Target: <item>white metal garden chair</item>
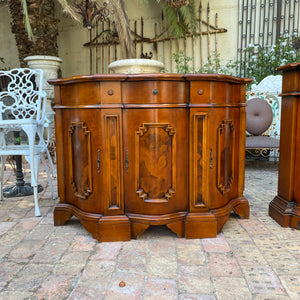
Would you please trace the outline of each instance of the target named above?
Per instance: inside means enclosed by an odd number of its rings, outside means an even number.
[[[7,71],[0,71],[0,80],[6,83],[6,88],[0,91],[0,151],[1,163],[0,186],[0,200],[3,200],[3,187],[4,167],[8,155],[24,155],[30,165],[31,171],[31,184],[34,192],[35,216],[41,216],[38,201],[38,171],[41,158],[45,166],[53,199],[55,198],[49,169],[45,160],[45,154],[47,154],[51,167],[52,175],[55,175],[52,161],[47,147],[49,138],[49,130],[47,130],[48,134],[48,138],[44,140],[44,129],[50,124],[45,115],[46,101],[46,93],[42,90],[43,76],[43,71],[38,69],[33,70],[26,68],[18,68]],[[12,131],[21,131],[22,129],[25,133],[28,139],[24,144],[23,140],[20,145],[15,145],[8,141],[7,134]]]

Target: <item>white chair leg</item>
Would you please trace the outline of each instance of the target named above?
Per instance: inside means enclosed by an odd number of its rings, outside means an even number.
[[[32,160],[32,156],[31,155],[29,156],[25,156],[26,160],[29,162],[31,170],[31,186],[33,187],[34,195],[35,212],[35,216],[39,217],[41,215],[38,203],[38,174],[39,164],[41,157],[40,155],[34,155]]]
[[[55,199],[56,199],[54,192],[54,190],[52,180],[51,178],[50,171],[46,162],[44,155],[42,153],[41,158],[41,159],[45,167],[48,179],[48,180],[50,187],[53,201]]]
[[[56,175],[53,162],[52,158],[49,152],[48,148],[45,149],[47,150],[45,150],[50,164],[50,168],[51,172],[53,178],[56,178]]]
[[[34,193],[34,197],[35,211],[35,215],[36,217],[40,217],[41,215],[40,208],[39,210],[38,197],[38,187],[37,185],[33,187]]]
[[[0,179],[0,201],[4,200],[3,199],[3,184],[4,174],[5,164],[7,156],[1,156],[1,164]]]

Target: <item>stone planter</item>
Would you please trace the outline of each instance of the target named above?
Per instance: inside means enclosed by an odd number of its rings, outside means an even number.
[[[37,55],[29,56],[24,59],[27,63],[29,68],[34,69],[42,69],[44,73],[43,82],[43,89],[47,94],[47,98],[46,113],[47,117],[50,121],[54,121],[54,116],[55,112],[53,110],[51,105],[54,100],[54,87],[48,84],[48,79],[56,79],[58,76],[58,71],[62,62],[60,58],[53,56]],[[50,128],[54,128],[53,124]]]
[[[129,74],[151,73],[158,73],[164,68],[164,64],[156,60],[144,59],[125,59],[121,60],[118,60],[111,63],[108,68],[114,73]]]

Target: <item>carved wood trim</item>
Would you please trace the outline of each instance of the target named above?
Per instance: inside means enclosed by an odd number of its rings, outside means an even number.
[[[217,130],[217,187],[220,192],[224,194],[230,190],[233,182],[234,166],[234,156],[235,134],[235,129],[232,120],[223,120]]]
[[[156,203],[161,203],[168,202],[172,197],[175,194],[176,188],[176,132],[174,128],[167,123],[143,123],[136,132],[135,156],[136,160],[135,167],[136,189],[136,193],[139,198],[145,202]],[[158,197],[154,198],[149,196],[149,192],[144,190],[145,189],[141,186],[140,173],[140,138],[144,136],[147,131],[152,128],[161,128],[170,136],[171,140],[170,146],[171,156],[171,162],[169,162],[171,169],[170,184],[168,188],[164,194],[164,197]]]
[[[122,205],[121,178],[122,174],[121,169],[121,161],[120,128],[120,115],[116,114],[109,115],[105,115],[105,131],[106,135],[105,144],[106,175],[107,179],[107,210],[117,210],[121,209]]]
[[[84,200],[87,199],[93,190],[92,181],[92,164],[91,141],[91,133],[85,123],[86,122],[72,122],[68,130],[69,152],[70,180],[74,195],[79,198]],[[87,165],[87,176],[86,180],[77,180],[84,185],[80,188],[79,185],[76,181],[76,174],[82,174],[82,170],[74,170],[75,162],[75,158],[77,161],[79,157],[84,156],[88,158]],[[82,135],[84,140],[86,140],[87,153],[82,153],[83,150],[81,146],[77,151],[76,145],[82,145],[83,142],[74,140],[74,135],[78,130],[78,138],[79,140],[79,135]]]
[[[245,138],[246,138],[244,133],[246,132],[246,113],[245,108],[241,108],[240,111],[239,140],[239,161],[238,168],[239,166],[238,175],[238,195],[239,197],[243,197],[245,180],[245,151],[246,153],[245,144]]]
[[[207,141],[208,119],[208,113],[200,112],[198,113],[194,113],[192,117],[191,130],[192,130],[191,139],[191,161],[190,159],[191,167],[191,181],[190,185],[191,205],[196,208],[206,208],[207,186]]]

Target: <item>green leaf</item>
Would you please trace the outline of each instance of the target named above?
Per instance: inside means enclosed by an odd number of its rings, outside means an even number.
[[[194,0],[191,0],[188,6],[184,6],[179,9],[174,8],[169,6],[167,3],[163,2],[161,3],[165,10],[166,14],[166,18],[169,25],[169,27],[173,35],[177,38],[184,37],[186,33],[196,33],[197,24],[197,20],[195,12],[194,4]]]
[[[21,0],[22,5],[23,9],[24,21],[25,27],[27,31],[29,39],[32,40],[33,40],[33,34],[29,19],[28,13],[26,0]]]

